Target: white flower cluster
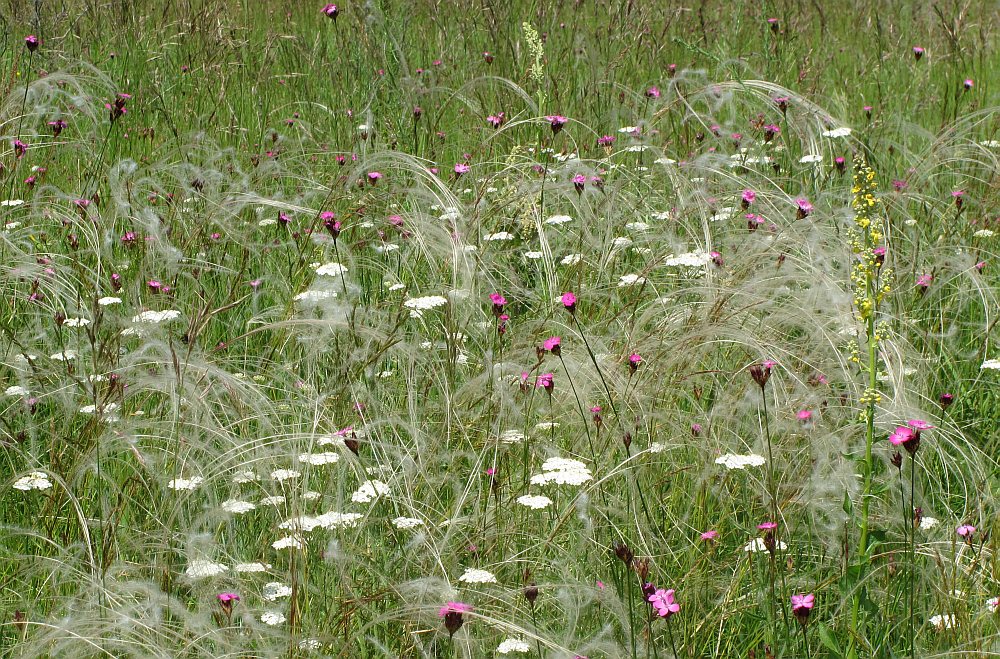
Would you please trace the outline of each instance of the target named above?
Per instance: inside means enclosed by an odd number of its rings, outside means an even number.
[[[378,480],[368,480],[361,484],[358,490],[352,494],[352,501],[358,503],[369,503],[383,495],[387,495],[390,491],[389,486],[383,482]]]
[[[516,500],[519,504],[535,510],[545,509],[552,504],[552,500],[546,496],[538,495],[524,495],[517,498]]]
[[[448,301],[444,296],[425,296],[424,297],[410,298],[403,302],[403,306],[411,310],[410,316],[416,318],[421,317],[423,312],[446,305]]]
[[[756,467],[764,465],[766,461],[764,457],[754,454],[744,455],[730,454],[726,454],[716,458],[715,463],[722,465],[731,470],[736,469],[745,469],[750,466]]]
[[[51,488],[52,484],[45,472],[34,471],[16,480],[12,486],[15,489],[23,491],[38,490],[43,490]]]
[[[509,638],[501,642],[496,649],[497,654],[505,655],[515,653],[520,653],[522,654],[531,652],[531,646],[525,641],[521,639]]]
[[[532,476],[530,482],[535,485],[545,485],[551,483],[562,485],[580,485],[593,479],[591,471],[584,463],[573,459],[554,457],[545,461],[542,466],[542,473]]]
[[[668,267],[704,267],[712,261],[712,257],[708,251],[699,250],[697,251],[676,255],[670,254],[664,261],[664,265]]]
[[[175,310],[165,310],[163,311],[144,311],[132,318],[132,322],[136,323],[157,324],[179,318],[182,312]]]
[[[305,532],[309,532],[317,528],[332,529],[356,526],[362,515],[358,513],[343,513],[331,511],[315,517],[305,515],[289,519],[279,525],[279,529]]]
[[[497,583],[496,575],[486,570],[471,568],[467,568],[463,574],[458,579],[460,582],[474,584]]]
[[[170,480],[167,485],[171,489],[178,491],[190,491],[196,489],[204,480],[202,477],[196,476],[189,479],[181,478],[175,478]]]
[[[317,275],[326,276],[340,276],[348,271],[347,267],[337,262],[331,262],[318,266],[315,271]]]
[[[226,565],[203,559],[196,559],[191,561],[185,571],[186,575],[191,578],[201,578],[217,576],[227,571]]]

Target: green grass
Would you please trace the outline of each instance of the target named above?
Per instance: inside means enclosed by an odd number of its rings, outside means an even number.
[[[5,656],[200,656],[484,657],[511,638],[543,657],[992,656],[1000,652],[1000,620],[986,602],[997,595],[997,371],[981,366],[996,358],[999,140],[997,17],[991,3],[736,4],[376,2],[342,5],[332,21],[315,4],[203,0],[174,4],[123,2],[3,7],[0,199],[23,201],[0,207],[0,320],[4,405],[0,423],[0,649]],[[857,153],[874,168],[891,291],[880,307],[872,463],[864,464],[868,341],[851,290],[852,158]],[[915,457],[893,467],[889,433],[911,418],[931,421]],[[680,613],[656,620],[640,589],[644,582],[675,591]],[[573,484],[539,483],[543,463],[559,456],[584,463]],[[438,613],[448,601],[473,605],[452,637]],[[766,465],[728,470],[715,460],[725,453],[769,456]],[[807,626],[791,615],[790,595],[816,594]],[[543,36],[540,76],[534,76],[525,22]],[[275,549],[301,515],[301,549]],[[414,314],[404,301],[442,295],[446,303]],[[750,366],[777,361],[765,387],[753,382]],[[366,503],[359,487],[371,478],[389,491]],[[488,570],[496,583],[460,582],[467,569]],[[912,532],[913,505],[938,524]],[[132,95],[116,120],[106,107],[120,92]],[[144,324],[139,313],[168,310],[178,317]],[[49,487],[24,490],[30,472],[43,472]],[[517,502],[524,495],[549,497],[541,510]],[[286,585],[290,594],[269,601],[267,583]],[[747,544],[774,540],[777,551],[744,551]],[[579,298],[572,314],[557,299],[568,290]],[[961,523],[977,527],[969,544],[954,532]],[[230,611],[216,599],[224,591],[241,596]],[[561,336],[560,355],[540,348],[551,336]],[[756,526],[773,517],[779,526],[770,538]],[[317,274],[324,263],[343,263],[347,271]],[[41,38],[37,53],[24,48],[28,33]],[[750,209],[739,207],[745,189],[757,193]],[[502,320],[488,295],[505,296]],[[533,385],[551,372],[552,391]],[[798,198],[815,208],[797,218]],[[205,560],[223,567],[199,577]],[[331,234],[321,212],[341,223]],[[57,137],[47,123],[68,122]]]

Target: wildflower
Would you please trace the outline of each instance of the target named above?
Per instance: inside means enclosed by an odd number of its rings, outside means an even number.
[[[947,409],[954,401],[954,395],[946,392],[939,395],[938,401],[940,406],[942,410]]]
[[[929,274],[923,274],[918,276],[916,282],[916,286],[920,288],[921,294],[925,293],[927,291],[933,280],[933,275]]]
[[[964,524],[957,527],[956,532],[959,536],[963,538],[967,543],[971,545],[972,541],[972,537],[976,530],[975,526],[968,524]]]
[[[253,510],[256,509],[256,505],[252,503],[238,500],[226,500],[221,504],[221,508],[225,511],[234,514],[244,514]]]
[[[286,622],[286,617],[281,612],[275,611],[266,611],[260,615],[260,621],[265,624],[271,626],[276,626]]]
[[[866,117],[870,122],[872,115],[873,106],[867,105],[866,105],[862,108],[866,115]]]
[[[488,64],[492,64],[494,60],[494,55],[487,51],[484,51],[482,54],[484,61]]]
[[[616,139],[615,136],[609,135],[605,135],[598,138],[597,141],[597,146],[608,148],[612,147]]]
[[[332,20],[336,20],[339,14],[339,7],[335,4],[327,4],[322,8],[321,12],[325,15]]]
[[[191,561],[185,571],[186,575],[191,578],[202,578],[216,576],[223,573],[228,569],[225,565],[202,559],[196,559]]]
[[[964,202],[964,196],[965,192],[962,190],[956,190],[951,193],[952,198],[953,197],[956,208],[960,211],[962,209]]]
[[[383,174],[377,171],[367,173],[367,177],[368,181],[371,185],[375,185],[379,179],[383,178]]]
[[[505,112],[500,112],[494,115],[489,115],[486,120],[494,129],[498,129],[502,126],[505,121]]]
[[[550,115],[544,117],[550,124],[551,129],[554,134],[560,132],[564,126],[569,121],[566,117],[559,115]]]
[[[846,137],[850,135],[853,131],[848,127],[840,127],[825,131],[822,134],[823,136],[831,138],[837,138]]]
[[[545,485],[551,483],[562,485],[580,485],[593,479],[591,470],[581,461],[565,458],[555,457],[547,460],[543,463],[541,473],[531,477],[530,482],[534,485]]]
[[[658,616],[662,618],[666,618],[680,611],[680,606],[675,600],[675,589],[666,590],[662,589],[657,589],[652,595],[648,596],[647,601],[649,601]]]
[[[981,369],[986,370],[1000,370],[1000,359],[986,359],[981,366]]]
[[[655,86],[651,86],[646,90],[645,94],[646,98],[652,99],[656,99],[660,98],[661,94],[660,90]]]
[[[176,310],[165,310],[163,311],[145,311],[133,317],[132,323],[156,324],[180,318],[181,312]],[[151,284],[150,288],[155,288]]]
[[[813,594],[793,594],[791,597],[791,606],[793,615],[799,620],[800,624],[805,625],[808,621],[809,616],[814,606],[815,598]]]
[[[700,540],[711,543],[715,541],[719,535],[716,530],[709,530],[700,534]]]
[[[912,52],[914,57],[917,62],[923,57],[925,51],[923,47],[917,46],[912,46]]]
[[[576,174],[572,179],[573,184],[575,189],[578,194],[582,194],[586,183],[586,176],[580,174]]]
[[[285,597],[288,597],[292,595],[292,588],[279,582],[270,582],[265,584],[262,590],[262,598],[266,601],[273,602]]]
[[[965,79],[963,83],[964,91],[968,91],[972,89],[974,85],[974,83],[972,79]]]
[[[18,139],[12,140],[12,145],[15,153],[15,157],[19,159],[23,157],[29,145]]]
[[[49,479],[48,474],[38,471],[34,471],[16,480],[11,487],[20,491],[41,490],[52,488],[52,483]]]
[[[424,525],[423,520],[417,518],[403,517],[398,517],[391,520],[394,526],[399,529],[408,529],[417,528]]]
[[[639,365],[642,361],[642,357],[637,353],[633,352],[628,358],[630,373],[634,374],[637,370]]]
[[[443,618],[445,627],[451,636],[463,626],[463,614],[468,613],[473,611],[473,606],[464,603],[449,601],[439,609],[439,617]]]
[[[719,457],[715,460],[715,464],[719,464],[724,466],[731,471],[735,469],[742,470],[751,466],[756,467],[764,465],[766,461],[764,457],[754,454],[744,455],[730,454],[726,454]]]
[[[758,530],[770,531],[774,531],[777,527],[777,522],[767,521],[757,525]]]
[[[472,568],[467,568],[463,574],[458,579],[460,582],[474,584],[497,583],[496,576],[491,572],[484,570]]]
[[[938,615],[931,616],[928,621],[938,629],[950,629],[954,627],[956,623],[956,617],[952,614],[936,614]]]
[[[539,495],[524,495],[517,498],[516,501],[519,504],[534,510],[538,510],[545,509],[553,503],[551,499],[545,496]]]
[[[799,198],[794,201],[797,207],[796,218],[800,220],[806,218],[813,212],[814,208],[812,204],[805,198]]]
[[[39,46],[39,39],[34,35],[28,35],[25,39],[25,45],[28,51],[31,53],[35,52]]]
[[[352,495],[352,501],[359,503],[369,503],[375,500],[381,496],[389,494],[390,490],[389,486],[384,482],[377,480],[366,480]]]
[[[778,18],[768,18],[766,22],[769,24],[771,32],[775,34],[779,33],[779,27],[780,29]]]
[[[749,371],[752,378],[760,387],[763,390],[771,375],[772,368],[778,364],[772,360],[766,360],[760,364],[755,364],[750,367]]]
[[[457,163],[454,167],[456,178],[470,171],[470,166],[466,163]]]
[[[780,96],[772,99],[780,111],[784,114],[787,112],[789,102],[790,98],[786,96]]]
[[[744,210],[748,209],[755,200],[756,196],[756,192],[750,189],[746,189],[742,191],[741,200],[741,205]]]
[[[772,124],[768,124],[763,127],[764,133],[764,139],[765,143],[772,141],[772,139],[781,133],[780,127],[776,125]]]
[[[493,314],[498,317],[503,314],[505,305],[507,304],[507,300],[499,293],[491,293],[489,298],[493,305]]]
[[[535,382],[535,388],[544,388],[550,395],[554,387],[554,375],[551,373],[537,375]]]
[[[844,157],[839,156],[834,159],[834,165],[838,173],[843,174],[846,170],[846,161]]]
[[[226,592],[217,594],[217,598],[224,612],[226,613],[227,617],[231,617],[232,609],[235,604],[240,601],[240,597],[238,594],[230,592]]]
[[[560,297],[561,302],[567,311],[571,314],[575,313],[577,298],[574,293],[570,292],[566,292]]]
[[[504,655],[515,653],[525,654],[531,652],[531,646],[525,640],[521,639],[508,638],[501,642],[496,649],[497,654]]]
[[[543,349],[550,352],[557,357],[561,355],[561,337],[557,336],[553,336],[543,342]]]

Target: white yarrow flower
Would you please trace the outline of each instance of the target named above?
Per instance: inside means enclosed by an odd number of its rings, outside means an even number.
[[[927,531],[932,529],[939,524],[939,520],[935,518],[927,516],[922,516],[920,521],[919,528],[924,531]]]
[[[627,287],[645,283],[646,279],[636,274],[630,274],[621,275],[618,283],[618,287]]]
[[[730,454],[726,454],[719,457],[715,460],[715,464],[720,464],[731,470],[737,469],[741,470],[751,466],[755,467],[764,465],[766,461],[764,457],[754,454],[744,455]]]
[[[825,137],[834,138],[848,137],[847,136],[851,135],[852,131],[849,127],[839,127],[834,129],[825,131],[821,134]]]
[[[570,266],[576,265],[582,260],[583,256],[582,254],[571,254],[562,258],[560,262],[561,265]]]
[[[981,369],[988,370],[1000,370],[1000,359],[987,359],[982,363]]]
[[[98,298],[97,303],[101,306],[108,306],[122,303],[121,298],[112,296]]]
[[[340,276],[348,271],[347,267],[337,262],[331,262],[318,266],[315,271],[317,275],[326,276]]]
[[[521,639],[509,638],[503,641],[497,646],[496,651],[498,654],[505,655],[515,653],[529,653],[531,650],[531,646],[525,641]]]
[[[276,626],[286,622],[286,617],[281,612],[275,611],[266,611],[260,615],[260,621],[265,624],[271,626]]]
[[[14,385],[9,387],[5,391],[5,395],[10,396],[28,396],[30,393],[28,389],[22,386]]]
[[[545,485],[551,483],[562,485],[580,485],[593,479],[591,471],[583,462],[566,458],[554,457],[545,461],[542,466],[542,473],[532,476],[530,482],[535,485]]]
[[[238,573],[262,573],[267,571],[272,568],[273,565],[259,562],[253,562],[249,563],[239,563],[234,566],[234,571]]]
[[[363,483],[356,492],[353,493],[351,498],[353,502],[360,503],[369,503],[383,495],[387,495],[390,491],[389,486],[381,481],[377,480],[368,480]]]
[[[494,574],[486,570],[471,568],[467,568],[463,574],[458,579],[460,582],[474,584],[497,583],[497,580]]]
[[[90,324],[92,322],[86,318],[66,318],[63,322],[63,327],[70,327],[75,328],[84,327]]]
[[[23,491],[38,490],[43,490],[51,488],[52,484],[45,472],[34,471],[16,480],[12,486],[15,489]]]
[[[171,489],[178,491],[190,491],[196,489],[204,480],[202,477],[196,476],[189,479],[181,478],[175,478],[170,480],[167,485]]]
[[[280,482],[300,477],[301,473],[299,471],[290,469],[278,469],[271,472],[270,476],[272,480]]]
[[[278,582],[270,582],[265,584],[262,590],[262,598],[266,601],[272,602],[282,598],[291,596],[292,592],[292,588],[285,584]]]
[[[252,503],[244,501],[230,499],[222,503],[221,507],[224,511],[235,514],[244,514],[253,510],[256,509],[256,505]]]
[[[670,254],[664,261],[664,265],[668,267],[676,267],[680,266],[693,267],[703,267],[712,262],[712,257],[710,253],[706,251],[696,251],[677,255]]]
[[[335,452],[324,452],[322,453],[305,453],[298,456],[299,461],[305,463],[316,466],[320,466],[335,463],[339,461],[339,454]]]
[[[517,503],[532,509],[539,510],[546,508],[552,504],[552,500],[546,496],[538,495],[524,495],[516,499]]]
[[[302,549],[306,546],[301,538],[294,536],[286,536],[273,542],[272,547],[277,550],[286,549]]]
[[[799,159],[799,162],[803,164],[809,164],[822,162],[823,156],[819,154],[806,154]]]
[[[186,575],[191,578],[201,578],[217,576],[227,571],[227,567],[222,564],[203,559],[196,559],[191,561],[185,571]]]
[[[131,322],[137,323],[156,324],[180,318],[181,312],[176,310],[165,310],[163,311],[144,311],[134,317]]]
[[[554,215],[546,219],[544,223],[547,225],[556,226],[574,221],[572,217],[568,215],[560,214],[562,215]]]
[[[395,527],[399,529],[411,529],[420,527],[425,525],[423,520],[417,518],[405,517],[397,517],[391,521]]]

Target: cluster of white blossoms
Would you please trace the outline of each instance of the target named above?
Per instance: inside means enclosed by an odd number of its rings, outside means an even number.
[[[576,253],[577,254],[571,254],[566,256],[561,259],[560,264],[566,266],[572,266],[578,264],[582,259],[584,255]]]
[[[183,478],[175,478],[170,480],[167,485],[171,489],[178,491],[190,491],[195,489],[204,482],[204,478],[196,476],[189,479]]]
[[[9,387],[5,390],[5,395],[10,396],[27,396],[31,393],[27,388],[18,385],[14,385]]]
[[[404,517],[398,517],[391,520],[394,526],[399,529],[412,529],[424,526],[424,522],[418,518]]]
[[[500,241],[512,241],[515,237],[512,233],[504,231],[495,233],[486,235],[483,237],[483,241],[487,242]]]
[[[260,621],[265,624],[271,626],[276,626],[286,622],[286,617],[281,612],[275,611],[266,611],[260,615]]]
[[[544,223],[551,226],[557,226],[574,221],[572,217],[568,215],[553,215],[545,220]]]
[[[272,602],[292,595],[292,588],[285,584],[278,582],[270,582],[265,584],[262,590],[262,598],[266,601]]]
[[[337,297],[337,293],[335,291],[327,290],[321,290],[309,289],[294,296],[293,300],[297,302],[316,303],[320,301]]]
[[[987,359],[982,363],[981,369],[986,370],[1000,370],[1000,359]]]
[[[526,436],[520,431],[516,429],[510,429],[501,433],[499,437],[500,442],[507,444],[517,444],[523,442]]]
[[[443,306],[448,303],[448,299],[442,296],[432,296],[409,298],[403,302],[403,306],[410,309],[410,316],[414,318],[418,318],[422,316],[423,312]]]
[[[163,311],[144,311],[133,317],[132,322],[136,323],[153,324],[157,324],[173,320],[180,318],[181,312],[176,310],[165,310]]]
[[[270,476],[272,480],[279,482],[292,479],[298,478],[302,475],[299,471],[290,469],[277,469],[271,472]]]
[[[45,472],[33,471],[17,479],[12,486],[15,489],[23,491],[38,490],[44,490],[52,487],[52,483]]]
[[[497,583],[496,575],[486,570],[471,568],[467,568],[463,574],[459,578],[459,582],[474,584]]]
[[[938,629],[950,629],[954,627],[956,623],[956,617],[952,614],[947,614],[943,615],[939,614],[930,617],[928,621]]]
[[[62,323],[64,327],[68,327],[77,328],[84,327],[90,324],[92,322],[86,318],[66,318]]]
[[[272,543],[272,547],[277,550],[286,549],[295,549],[300,550],[305,548],[305,543],[301,537],[291,535],[280,538]]]
[[[552,504],[552,500],[546,496],[540,495],[524,495],[517,498],[516,501],[519,504],[535,510],[545,509]]]
[[[584,463],[573,459],[554,457],[545,461],[542,466],[542,472],[531,477],[530,482],[534,485],[545,485],[551,483],[562,485],[580,485],[593,479],[591,471]]]
[[[358,490],[352,494],[351,501],[358,503],[369,503],[381,496],[386,495],[390,492],[389,486],[384,482],[377,480],[368,480],[361,484]]]
[[[238,573],[262,573],[268,571],[273,567],[272,565],[259,562],[253,562],[249,563],[239,563],[234,566],[234,571]]]
[[[766,461],[764,457],[754,454],[745,455],[731,454],[726,454],[719,457],[715,460],[715,464],[722,465],[731,470],[736,469],[745,469],[751,466],[756,467],[764,465]]]
[[[846,137],[851,135],[852,131],[849,127],[840,127],[825,131],[821,134],[825,137],[832,138],[839,138]]]
[[[317,528],[321,528],[329,530],[338,528],[355,527],[363,516],[358,513],[342,513],[334,511],[330,511],[317,516],[309,516],[305,515],[289,519],[279,525],[279,529],[307,533]]]
[[[349,269],[345,266],[336,262],[329,262],[316,267],[315,271],[317,275],[324,276],[332,276],[336,277],[346,273]]]
[[[221,508],[225,511],[234,514],[244,514],[253,510],[257,507],[255,504],[244,501],[231,499],[225,501],[221,504]]]
[[[712,257],[710,253],[703,250],[675,255],[672,254],[665,258],[663,264],[668,267],[703,267],[712,262]]]
[[[643,284],[647,281],[645,278],[639,275],[630,273],[621,276],[618,283],[618,287],[625,287]]]
[[[316,466],[320,466],[335,463],[339,461],[340,455],[335,452],[323,452],[321,453],[305,453],[298,456],[299,461],[305,463]]]
[[[513,638],[508,638],[501,642],[496,649],[497,654],[504,655],[515,653],[525,654],[531,652],[531,647],[525,640]]]
[[[191,578],[203,578],[217,576],[226,572],[228,568],[225,565],[204,559],[196,559],[191,561],[185,571],[186,575]]]

